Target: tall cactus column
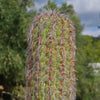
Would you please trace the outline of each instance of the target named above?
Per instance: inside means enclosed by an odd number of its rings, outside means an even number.
[[[75,64],[75,34],[74,29],[71,22],[66,15],[55,12],[49,11],[45,13],[42,13],[36,17],[30,27],[28,35],[28,43],[27,54],[27,58],[26,65],[27,63],[26,70],[26,100],[75,100],[75,93],[76,89],[75,88],[75,79],[76,81],[75,74],[74,66]]]

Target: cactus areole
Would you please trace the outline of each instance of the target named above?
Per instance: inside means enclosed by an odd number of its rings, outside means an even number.
[[[76,92],[75,83],[75,79],[76,81],[75,74],[74,66],[75,64],[75,48],[76,50],[75,41],[75,31],[71,22],[66,15],[62,14],[59,13],[59,12],[47,11],[49,12],[42,13],[36,17],[34,19],[31,25],[30,26],[29,32],[27,36],[28,38],[27,56],[26,67],[26,100],[75,100],[75,90]]]

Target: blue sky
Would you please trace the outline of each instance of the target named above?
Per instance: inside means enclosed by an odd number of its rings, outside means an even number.
[[[100,0],[52,0],[50,1],[56,2],[58,6],[62,6],[60,5],[64,2],[67,2],[67,4],[72,4],[74,7],[75,11],[77,15],[81,20],[81,24],[86,26],[84,28],[84,29],[82,33],[84,35],[90,35],[96,37],[100,35],[100,28],[99,30],[97,26],[99,26],[100,24]],[[49,0],[39,0],[35,2],[35,6],[37,6],[34,8],[38,9],[42,7],[46,4],[47,4],[47,1]]]

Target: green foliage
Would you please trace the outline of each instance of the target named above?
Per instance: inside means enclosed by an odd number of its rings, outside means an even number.
[[[100,38],[98,37],[99,38],[94,38],[92,42],[91,43],[93,46],[94,50],[93,57],[95,62],[100,62],[100,51],[99,53],[100,47]]]
[[[24,85],[19,85],[15,87],[12,93],[17,96],[20,97],[21,100],[25,100],[25,87],[22,86]]]
[[[0,80],[0,84],[4,85],[5,88],[10,91],[11,89],[12,91],[13,87],[15,87],[17,83],[22,83],[24,80],[24,71],[23,66],[24,68],[23,64],[23,61],[19,54],[15,51],[9,48],[10,47],[5,47],[5,49],[4,49],[3,45],[1,49],[0,47],[0,52],[1,50],[0,55],[0,78],[1,76]]]
[[[32,12],[27,12],[26,7],[27,5],[28,7],[28,0],[24,2],[24,0],[0,0],[0,85],[1,83],[4,87],[6,91],[12,91],[15,86],[21,84],[25,84],[25,62],[25,54],[27,42],[26,36],[26,32],[28,25],[28,23],[32,20],[30,14]],[[33,15],[35,14],[34,12]],[[23,5],[24,4],[26,5]]]
[[[71,17],[76,14],[75,13],[75,12],[72,5],[67,5],[67,3],[63,3],[59,10],[61,11],[59,12],[66,14],[70,17]]]
[[[96,63],[100,62],[99,59],[99,52],[95,52],[98,51],[98,47],[99,39],[94,38],[90,36],[81,36],[81,40],[80,45],[78,45],[77,57],[77,61],[76,64],[77,68],[76,68],[79,72],[78,71],[77,76],[79,80],[77,82],[77,100],[94,100],[96,97],[96,100],[99,100],[99,96],[98,96],[100,87],[98,86],[99,84],[99,80],[98,76],[100,75],[100,71],[97,75],[95,75],[94,70],[91,65],[89,68],[88,64],[91,63]],[[98,56],[98,60],[96,59]]]
[[[46,4],[44,7],[44,9],[49,10],[56,10],[57,8],[57,4],[54,4],[56,3],[49,1],[51,0],[48,0],[47,6]]]

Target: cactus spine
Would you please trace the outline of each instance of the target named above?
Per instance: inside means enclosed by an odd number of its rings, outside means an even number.
[[[26,65],[27,63],[26,70],[26,100],[74,100],[75,98],[75,90],[76,92],[75,85],[75,73],[76,71],[74,70],[75,60],[75,34],[74,29],[72,25],[71,21],[69,21],[67,16],[63,14],[61,14],[57,12],[47,11],[49,12],[43,13],[41,14],[36,17],[30,27],[28,35],[28,43],[27,54],[27,58]]]

